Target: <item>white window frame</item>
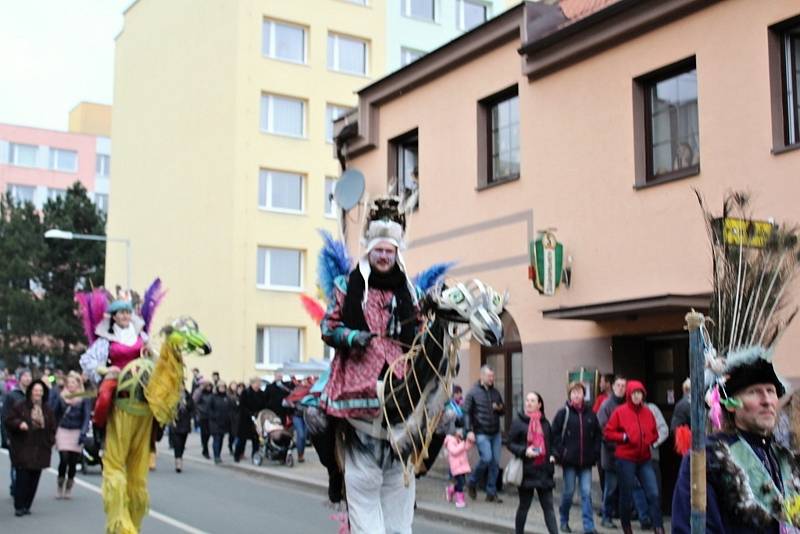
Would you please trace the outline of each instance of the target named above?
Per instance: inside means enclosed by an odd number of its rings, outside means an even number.
[[[369,4],[368,0],[344,0],[345,2],[362,6],[367,7]]]
[[[412,14],[411,9],[411,0],[402,0],[402,15],[405,17],[420,21],[436,23],[439,17],[439,10],[437,4],[439,0],[429,0],[432,4],[433,14],[433,18],[429,19],[416,16]]]
[[[78,151],[70,149],[66,149],[50,147],[50,155],[49,168],[52,170],[62,172],[69,172],[74,173],[78,171],[79,163],[79,156]],[[62,168],[59,164],[59,154],[63,152],[69,152],[74,153],[75,157],[74,162],[74,167],[70,168]]]
[[[97,209],[106,214],[108,213],[109,203],[109,195],[105,193],[94,193],[94,203]],[[101,199],[104,201],[101,207],[99,200]]]
[[[326,122],[325,127],[325,139],[327,143],[332,144],[333,142],[333,132],[334,134],[333,122],[337,119],[348,113],[352,108],[347,106],[338,105],[338,104],[327,103],[325,117]],[[328,127],[330,127],[330,137],[327,135],[329,134]],[[337,110],[339,114],[336,115]]]
[[[401,46],[401,56],[400,58],[401,66],[405,66],[415,62],[422,58],[427,52],[409,47]],[[419,54],[417,58],[411,61],[406,62],[406,54]]]
[[[466,3],[483,6],[485,14],[484,23],[490,19],[490,7],[487,3],[477,0],[457,0],[457,5],[456,3],[457,11],[456,16],[458,29],[462,31],[469,31],[478,26],[467,29],[465,23],[465,5]]]
[[[306,65],[308,61],[308,31],[306,27],[301,25],[285,22],[267,18],[264,17],[262,25],[262,55],[268,58],[289,63]],[[299,61],[294,59],[278,57],[276,54],[275,39],[276,33],[274,29],[276,25],[284,26],[289,28],[301,30],[303,35],[303,58]],[[265,25],[270,25],[270,41],[268,45],[268,50],[264,50],[263,34]]]
[[[18,190],[23,189],[30,189],[32,193],[30,200],[23,200],[23,202],[29,202],[34,203],[36,195],[36,186],[21,184],[8,183],[7,190],[10,194],[14,202],[21,205],[20,199],[18,194]]]
[[[273,328],[289,328],[297,330],[298,336],[298,360],[302,361],[304,352],[304,327],[285,325],[257,325],[256,330],[256,340],[255,347],[256,351],[255,364],[255,368],[265,370],[276,370],[282,367],[284,363],[273,363],[269,358],[269,331]],[[258,341],[259,331],[263,331],[261,344],[262,351],[260,355],[258,352]]]
[[[9,143],[9,162],[11,165],[29,168],[36,168],[38,159],[39,146],[30,144],[22,143]],[[21,147],[32,148],[34,149],[34,165],[29,165],[25,164],[18,161],[18,154],[17,149]]]
[[[259,171],[259,190],[262,177],[264,175],[266,180],[265,189],[265,204],[262,204],[260,197],[258,200],[258,206],[260,210],[289,214],[305,214],[306,175],[291,171],[285,171],[274,169],[261,168]],[[300,209],[296,210],[285,208],[272,206],[272,178],[274,173],[279,173],[295,175],[300,177]]]
[[[107,154],[96,153],[96,174],[103,177],[110,177],[110,162],[111,156]]]
[[[307,101],[301,98],[262,92],[260,103],[261,101],[260,115],[259,119],[261,132],[276,135],[298,139],[305,139],[307,130],[306,126],[307,106]],[[290,133],[274,131],[274,103],[276,98],[287,100],[292,100],[298,102],[302,105],[302,110],[301,127],[302,131],[300,135]],[[263,116],[265,112],[264,105],[268,106],[266,110],[267,116],[267,124],[265,125]]]
[[[368,40],[353,36],[332,32],[328,32],[328,46],[330,46],[330,40],[332,37],[334,42],[333,53],[333,65],[327,65],[328,69],[335,72],[349,75],[366,77],[369,76],[370,54],[370,44]],[[339,52],[339,42],[341,39],[360,42],[364,45],[364,72],[357,72],[341,69],[339,65],[340,61]]]
[[[324,198],[323,209],[325,217],[336,219],[339,208],[333,195],[337,181],[335,177],[326,176],[324,184],[324,190],[325,198],[328,195],[327,190],[327,185],[330,181],[332,183],[330,204],[331,210],[329,211],[325,209],[326,205],[328,199]]]
[[[256,271],[256,284],[258,289],[286,292],[304,292],[305,251],[301,249],[297,249],[286,247],[277,247],[273,246],[259,245],[257,249],[257,256],[263,250],[265,251],[264,266],[264,283],[259,285],[258,281],[259,273]],[[270,267],[271,259],[270,250],[288,250],[298,252],[300,261],[299,270],[299,287],[292,286],[274,285],[270,283]],[[257,268],[258,266],[258,256],[257,258]]]

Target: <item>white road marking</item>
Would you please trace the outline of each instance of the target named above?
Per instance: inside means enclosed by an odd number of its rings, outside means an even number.
[[[157,520],[174,527],[179,530],[192,534],[210,534],[206,532],[152,509],[149,509],[149,516]],[[99,486],[89,483],[77,477],[75,477],[75,483],[84,488],[97,494],[102,495],[102,491]],[[51,467],[46,470],[48,472],[57,476],[58,474],[57,470]],[[0,453],[8,455],[8,451],[4,449],[0,449]]]

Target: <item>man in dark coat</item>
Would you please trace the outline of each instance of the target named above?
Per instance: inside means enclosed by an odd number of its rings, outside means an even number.
[[[5,446],[11,451],[11,442],[4,424],[7,417],[14,405],[24,400],[26,396],[26,392],[32,381],[32,375],[30,370],[26,368],[22,368],[17,371],[17,384],[16,388],[7,394],[3,403],[2,414],[0,414],[0,424],[3,425],[6,438]],[[13,498],[15,492],[16,474],[16,470],[12,462],[10,470],[10,494]]]
[[[679,402],[675,406],[670,424],[670,432],[674,435],[677,428],[681,426],[690,426],[690,409],[691,383],[688,377],[684,382],[682,387],[683,391],[683,396]]]
[[[499,470],[499,463],[501,448],[500,417],[504,412],[504,406],[502,397],[499,391],[494,388],[494,372],[491,367],[484,365],[480,371],[480,379],[467,393],[463,407],[465,428],[468,432],[467,439],[476,443],[478,449],[480,461],[468,480],[468,491],[472,499],[476,498],[478,481],[485,475],[486,479],[486,501],[502,503],[497,494],[496,484]]]
[[[569,384],[567,392],[568,398],[566,405],[557,412],[553,422],[553,454],[563,469],[564,489],[559,510],[562,531],[569,531],[568,519],[577,480],[580,484],[583,528],[584,532],[595,532],[591,494],[592,468],[600,457],[601,436],[600,425],[591,407],[585,400],[585,386],[580,382],[573,382]]]
[[[252,441],[252,451],[251,456],[258,450],[259,446],[258,436],[252,418],[257,416],[259,412],[267,407],[267,401],[265,393],[260,389],[261,379],[258,377],[251,378],[249,387],[242,392],[239,409],[240,414],[239,427],[239,439],[236,444],[234,455],[234,461],[239,462],[245,450],[247,441]]]
[[[601,451],[601,463],[604,473],[603,503],[602,510],[602,521],[601,525],[605,528],[617,528],[612,521],[613,514],[617,507],[618,479],[616,471],[615,454],[615,444],[603,439]],[[625,396],[627,381],[625,377],[617,376],[613,382],[611,395],[601,406],[597,414],[597,418],[602,432],[604,430],[612,414],[616,408],[625,403]]]
[[[283,422],[290,411],[288,407],[284,405],[283,401],[290,395],[294,385],[290,382],[284,382],[282,372],[275,373],[274,381],[267,386],[265,390],[267,404],[266,408],[274,412]]]
[[[800,466],[792,453],[773,439],[773,432],[777,423],[778,403],[785,390],[770,361],[758,357],[754,362],[738,366],[730,371],[724,387],[731,402],[724,409],[725,424],[722,431],[708,438],[706,449],[707,506],[706,513],[706,531],[712,533],[735,534],[777,534],[781,532],[795,532],[800,523]],[[686,455],[683,459],[673,495],[672,510],[672,533],[686,534],[690,532],[691,492],[690,455]]]

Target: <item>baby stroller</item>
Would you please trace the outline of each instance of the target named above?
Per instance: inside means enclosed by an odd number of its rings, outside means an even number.
[[[273,411],[265,409],[260,411],[257,416],[252,418],[258,435],[260,444],[259,451],[253,455],[252,460],[253,465],[260,466],[264,459],[284,464],[289,467],[294,466],[294,458],[291,451],[295,446],[292,433],[284,427],[280,419]]]
[[[81,454],[81,471],[85,476],[89,471],[89,466],[99,466],[100,473],[102,470],[102,439],[98,432],[90,426],[90,429],[83,442],[83,448]]]

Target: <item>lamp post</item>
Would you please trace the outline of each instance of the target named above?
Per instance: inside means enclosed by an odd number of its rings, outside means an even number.
[[[106,236],[89,234],[76,234],[72,232],[56,229],[50,229],[45,232],[44,237],[48,239],[83,240],[110,242],[120,242],[125,244],[126,248],[126,284],[128,290],[131,286],[131,244],[130,239],[122,238],[111,238]]]

